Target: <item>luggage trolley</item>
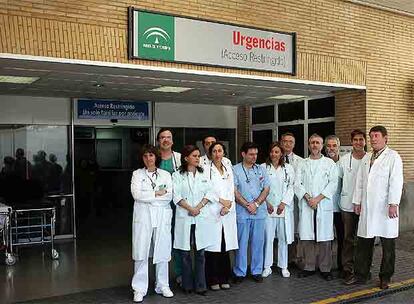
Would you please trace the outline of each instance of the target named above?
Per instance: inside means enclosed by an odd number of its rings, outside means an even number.
[[[6,265],[14,265],[16,261],[16,259],[12,252],[11,241],[11,236],[10,221],[11,217],[12,209],[11,207],[0,202],[0,233],[2,237],[2,242],[5,248],[5,261]]]
[[[42,204],[42,208],[35,208],[32,206],[29,208],[21,208],[12,210],[11,215],[11,223],[10,227],[11,233],[10,246],[12,255],[15,257],[15,251],[20,246],[42,244],[40,245],[50,244],[51,248],[51,257],[54,261],[59,258],[59,253],[54,247],[55,228],[56,216],[56,208],[51,206]]]

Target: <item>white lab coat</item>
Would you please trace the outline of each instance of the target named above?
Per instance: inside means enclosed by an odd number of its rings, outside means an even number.
[[[200,159],[200,166],[205,169],[208,165],[209,167],[211,163],[211,161],[207,156],[205,153]],[[231,162],[228,158],[224,157],[223,157],[222,161],[223,165],[232,167],[232,163]]]
[[[172,153],[173,159],[173,163],[174,171],[178,171],[178,170],[181,165],[181,153],[173,151]]]
[[[299,166],[304,160],[303,158],[299,156],[292,152],[292,153],[288,155],[289,161],[289,163],[293,168],[295,172],[295,174]]]
[[[402,193],[403,183],[403,165],[400,155],[395,151],[387,147],[375,161],[370,169],[370,165],[371,153],[368,153],[362,160],[361,166],[358,171],[357,178],[353,200],[354,204],[361,204],[361,213],[359,219],[358,230],[357,234],[359,237],[370,238],[377,237],[394,238],[398,237],[399,231],[399,217],[392,219],[388,217],[389,204],[395,204],[399,205]]]
[[[284,213],[284,217],[286,240],[287,244],[291,244],[294,240],[294,200],[293,202],[294,194],[294,188],[295,174],[293,166],[289,164],[285,164],[283,168],[279,166],[276,170],[273,165],[268,165],[264,162],[261,166],[266,169],[269,177],[270,187],[269,195],[267,197],[267,202],[271,203],[274,208],[274,214],[282,201],[286,204]]]
[[[335,163],[337,172],[338,181],[336,190],[333,196],[333,211],[335,212],[339,212],[341,211],[340,207],[340,203],[342,187],[342,177],[340,173],[341,171],[340,167],[339,160]]]
[[[317,214],[316,219],[317,225],[316,229],[318,242],[325,241],[329,241],[334,239],[333,228],[333,203],[332,199],[337,187],[338,178],[336,165],[333,160],[323,156],[319,160],[314,160],[307,158],[300,164],[296,173],[295,186],[295,192],[299,200],[299,234],[301,240],[315,240],[314,225],[314,210],[309,206],[304,198],[306,193],[313,197],[323,194],[326,197],[317,205]],[[313,164],[316,167],[312,170],[311,162],[318,162]]]
[[[355,159],[350,152],[347,154],[342,156],[339,160],[337,164],[339,165],[339,174],[342,179],[342,187],[340,201],[340,210],[347,212],[354,212],[353,205],[353,197],[355,186],[357,174],[359,168],[361,163],[362,163],[362,159]]]
[[[210,233],[214,234],[213,239],[213,244],[205,249],[211,252],[221,252],[222,232],[224,229],[224,235],[226,248],[225,249],[226,251],[238,249],[236,214],[234,187],[234,179],[231,162],[229,165],[223,161],[224,173],[222,176],[216,166],[209,161],[208,165],[204,167],[206,173],[210,179],[214,198],[210,208],[214,225]],[[219,198],[230,200],[232,203],[229,213],[223,216],[219,215],[223,206],[219,202]]]
[[[139,169],[133,172],[131,183],[131,192],[135,201],[134,205],[132,231],[132,255],[134,260],[146,260],[150,255],[151,239],[153,228],[157,228],[156,231],[155,242],[153,250],[153,263],[164,262],[168,262],[171,258],[171,227],[172,211],[170,206],[170,202],[172,198],[172,183],[171,176],[168,172],[161,169],[157,169],[156,177],[145,169]],[[163,196],[155,197],[155,192],[163,188],[167,189],[167,193]],[[152,187],[151,179],[155,184],[155,188]]]
[[[191,250],[190,241],[191,225],[196,224],[195,232],[196,244],[197,251],[203,249],[213,244],[213,235],[209,232],[214,228],[213,218],[210,209],[211,201],[214,201],[214,196],[212,192],[210,180],[205,171],[201,173],[197,171],[195,176],[191,173],[186,172],[182,174],[178,170],[172,174],[173,184],[173,202],[177,205],[175,217],[174,244],[174,248],[187,251]],[[177,204],[183,199],[194,208],[203,198],[207,198],[210,202],[202,208],[200,214],[194,217],[188,214],[187,210]]]

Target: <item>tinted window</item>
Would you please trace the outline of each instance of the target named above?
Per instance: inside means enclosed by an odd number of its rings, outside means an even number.
[[[330,117],[334,117],[335,115],[335,101],[334,97],[328,97],[328,98],[309,100],[308,105],[308,118],[317,118]]]
[[[252,123],[255,124],[273,123],[274,121],[274,107],[275,106],[271,105],[270,106],[256,107],[252,108]]]
[[[279,122],[284,122],[298,120],[303,120],[304,118],[304,103],[305,102],[302,101],[298,102],[285,103],[278,105],[278,118]]]
[[[253,131],[253,142],[254,142],[259,145],[259,147],[257,163],[260,164],[264,162],[267,156],[268,150],[273,140],[273,134],[272,130],[261,130],[257,131]]]
[[[335,134],[335,122],[326,122],[322,123],[317,123],[309,124],[308,127],[308,132],[309,136],[310,136],[315,133],[316,133],[323,137],[324,138],[329,135]]]

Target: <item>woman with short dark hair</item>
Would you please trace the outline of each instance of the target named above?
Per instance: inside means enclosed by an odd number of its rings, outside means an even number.
[[[160,159],[157,149],[151,145],[145,145],[142,150],[141,157],[143,163],[143,167],[133,172],[131,183],[131,192],[134,199],[134,207],[132,231],[132,252],[134,263],[134,273],[132,281],[132,287],[134,291],[134,302],[142,302],[148,288],[148,262],[151,243],[154,242],[153,262],[156,266],[156,284],[155,293],[162,294],[165,298],[174,296],[169,287],[168,264],[171,258],[171,225],[172,211],[170,206],[170,202],[172,198],[172,183],[171,176],[168,172],[157,167],[159,163]]]

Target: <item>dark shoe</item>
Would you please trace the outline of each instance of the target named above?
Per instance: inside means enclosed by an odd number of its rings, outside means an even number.
[[[344,281],[346,281],[350,280],[351,277],[354,276],[353,273],[349,272],[345,272],[344,271],[343,276]]]
[[[263,279],[262,275],[258,274],[259,275],[252,275],[252,279],[257,283],[262,283],[263,281]]]
[[[243,282],[244,278],[245,277],[238,276],[234,276],[233,279],[233,283],[238,284]]]
[[[389,287],[389,285],[390,281],[385,279],[380,279],[379,284],[379,288],[382,289],[388,289]]]
[[[191,294],[193,291],[194,290],[188,289],[182,289],[183,293],[187,295]]]
[[[301,271],[297,274],[298,279],[299,278],[303,278],[311,276],[315,274],[315,271],[311,271],[303,270]]]
[[[322,278],[326,280],[327,281],[331,281],[333,278],[332,273],[330,272],[321,272],[321,274]]]
[[[367,280],[364,280],[355,275],[350,276],[347,280],[344,281],[345,286],[346,285],[355,285],[357,284],[362,285],[367,283]]]
[[[200,291],[196,291],[196,295],[197,294],[201,296],[206,296],[207,290],[198,290]]]

